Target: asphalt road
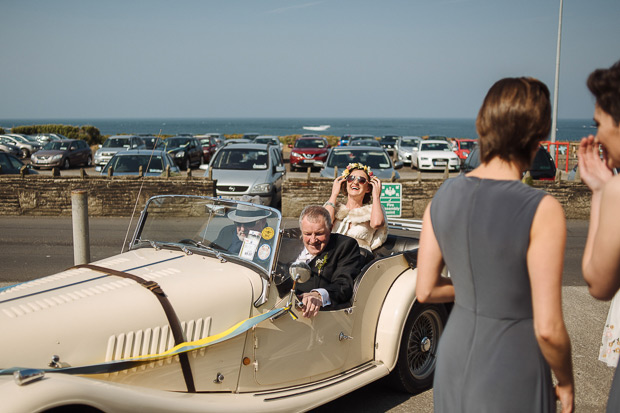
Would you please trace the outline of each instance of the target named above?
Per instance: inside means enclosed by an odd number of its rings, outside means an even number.
[[[581,276],[580,262],[587,231],[587,221],[569,221],[563,285],[565,319],[572,342],[577,394],[577,411],[603,412],[614,371],[597,360],[601,335],[610,303],[596,301],[590,297]],[[72,233],[71,218],[67,217],[54,218],[44,217],[0,217],[0,286],[26,281],[61,271],[73,265]],[[350,411],[373,412],[432,412],[432,390],[413,396],[392,390],[386,382],[379,381],[316,409],[315,412],[335,412]],[[129,218],[90,218],[91,261],[99,260],[119,253],[126,238],[130,239],[132,234],[136,221]]]

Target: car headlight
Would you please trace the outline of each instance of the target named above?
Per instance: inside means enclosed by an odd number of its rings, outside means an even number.
[[[61,159],[62,159],[62,155],[60,154],[56,155],[54,155],[51,159],[51,161],[57,161]]]
[[[180,158],[185,157],[185,152],[183,151],[181,151],[175,154],[176,159],[177,158]]]
[[[271,191],[272,185],[269,183],[265,183],[263,184],[258,184],[253,186],[251,192],[264,193],[272,192]]]
[[[293,152],[291,153],[291,157],[295,158],[299,158],[302,157],[300,154]]]

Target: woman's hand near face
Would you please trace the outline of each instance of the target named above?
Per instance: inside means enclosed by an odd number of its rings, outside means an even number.
[[[599,145],[594,136],[591,135],[581,140],[578,152],[578,166],[580,175],[583,182],[594,192],[602,190],[604,186],[613,176],[612,170],[609,168],[605,159],[601,159],[599,151]]]
[[[381,182],[376,176],[372,176],[369,181],[372,188],[372,192],[373,200],[379,201],[380,196],[382,187],[382,183]]]
[[[332,188],[332,193],[330,199],[330,200],[334,199],[333,200],[337,199],[338,195],[340,194],[341,186],[345,179],[343,176],[339,176],[334,180]]]

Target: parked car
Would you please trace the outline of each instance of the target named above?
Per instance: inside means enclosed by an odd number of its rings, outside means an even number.
[[[237,199],[244,195],[259,196],[264,205],[278,206],[281,202],[282,192],[282,182],[284,178],[285,168],[283,160],[277,147],[265,144],[244,143],[240,144],[227,145],[218,150],[208,166],[200,167],[205,170],[205,176],[211,175],[212,179],[217,180],[216,194],[224,198]]]
[[[112,158],[103,168],[96,166],[96,170],[101,172],[101,175],[108,175],[110,168],[113,168],[113,176],[134,175],[139,175],[140,168],[142,166],[143,176],[161,176],[169,167],[171,173],[180,173],[180,170],[171,157],[166,151],[157,149],[140,149],[136,150],[118,152]]]
[[[24,163],[15,156],[5,152],[0,152],[0,174],[19,174],[22,167],[25,167]],[[31,174],[38,174],[38,172],[33,169],[28,165],[26,167],[26,173]]]
[[[352,135],[348,134],[343,134],[339,140],[338,146],[345,146],[347,145],[349,140]]]
[[[459,171],[460,165],[460,160],[457,155],[453,152],[450,145],[447,141],[439,140],[422,140],[419,145],[416,153],[412,158],[412,168],[416,168],[420,170],[445,170],[446,166],[451,170]]]
[[[95,152],[94,162],[96,166],[103,166],[118,152],[133,149],[138,149],[145,148],[145,143],[142,137],[134,135],[114,135],[105,140],[98,150]]]
[[[217,150],[219,146],[218,142],[215,136],[212,135],[202,136],[197,135],[196,138],[199,142],[202,148],[203,154],[203,163],[208,163]]]
[[[291,147],[291,151],[289,161],[291,171],[294,171],[298,168],[314,167],[314,161],[326,161],[328,150],[331,147],[325,137],[314,137],[302,137],[297,139],[293,145],[288,145]]]
[[[537,151],[529,170],[531,178],[538,180],[554,180],[556,173],[556,167],[553,159],[544,147],[540,146]],[[476,146],[465,161],[462,168],[462,172],[465,173],[469,172],[480,165],[479,148]]]
[[[375,137],[371,135],[350,135],[348,140],[347,145],[351,145],[353,142],[362,140],[363,141],[376,141]]]
[[[317,162],[315,165],[322,168],[320,174],[321,177],[334,178],[334,169],[338,166],[338,175],[351,163],[361,163],[370,167],[374,175],[381,179],[390,179],[394,173],[395,179],[399,179],[400,175],[396,170],[402,168],[403,163],[400,161],[393,163],[386,151],[382,148],[366,146],[347,146],[343,147],[339,146],[330,149],[326,162]]]
[[[412,165],[412,159],[417,151],[420,141],[422,140],[421,137],[415,136],[403,136],[398,139],[395,145],[395,150],[397,155],[397,159],[408,165]]]
[[[197,139],[192,136],[174,136],[165,139],[158,144],[157,148],[167,151],[181,169],[186,171],[190,169],[194,166],[198,167],[204,163],[202,146]]]
[[[41,149],[42,145],[35,141],[34,142],[26,138],[25,136],[17,134],[6,134],[4,135],[0,135],[0,143],[5,143],[10,144],[16,146],[20,149],[22,158],[28,158],[32,154]]]
[[[349,141],[348,146],[365,146],[378,147],[383,148],[379,141],[375,140],[356,139],[358,140],[355,140]]]
[[[145,149],[153,149],[165,138],[156,135],[146,134],[142,134],[138,136],[143,140]]]
[[[471,151],[475,146],[477,144],[477,140],[471,139],[454,139],[452,142],[454,151],[457,155],[461,161],[461,163],[468,157]]]
[[[353,296],[347,308],[320,312],[312,320],[299,316],[298,299],[286,284],[307,279],[310,268],[300,265],[288,272],[279,270],[300,244],[299,229],[283,230],[282,215],[275,209],[230,200],[196,196],[164,195],[148,199],[126,252],[93,263],[70,268],[55,275],[0,289],[0,308],[3,336],[0,363],[0,399],[5,412],[62,411],[153,412],[286,412],[307,411],[389,375],[395,387],[416,394],[432,386],[437,347],[451,305],[418,303],[415,298],[418,237],[389,235],[377,259],[356,276]],[[240,212],[264,218],[264,230],[255,233],[241,254],[228,253],[226,240],[234,236],[235,224],[230,217]]]
[[[47,168],[60,167],[64,169],[68,169],[73,166],[92,166],[92,152],[85,140],[69,139],[66,140],[52,141],[46,144],[42,149],[31,156],[31,163],[34,168]]]
[[[49,133],[39,133],[41,134],[33,135],[32,138],[34,139],[42,145],[44,145],[51,141],[65,140],[69,138],[61,134]]]
[[[380,142],[381,146],[387,151],[390,156],[393,156],[395,152],[395,147],[396,143],[401,136],[395,135],[385,135],[381,138]]]
[[[7,142],[9,141],[3,141],[0,137],[0,151],[11,154],[11,155],[19,157],[22,153],[19,147],[10,143]]]
[[[261,135],[258,133],[245,133],[242,135],[242,139],[247,139],[250,141],[254,140],[257,137]]]
[[[283,154],[283,145],[279,138],[277,136],[269,135],[260,135],[252,140],[253,143],[270,144],[276,146],[280,149],[281,155]]]

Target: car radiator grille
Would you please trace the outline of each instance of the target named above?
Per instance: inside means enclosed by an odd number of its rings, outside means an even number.
[[[218,191],[227,192],[242,192],[242,193],[247,191],[249,187],[248,186],[244,186],[224,185],[218,185],[217,188]]]
[[[168,350],[174,347],[174,338],[169,325],[161,326],[110,336],[108,340],[105,358],[105,362],[146,355],[160,353]],[[211,317],[207,317],[180,323],[187,341],[195,341],[206,337],[209,335],[211,324]],[[205,351],[205,348],[191,353],[195,357],[200,353]]]
[[[433,159],[433,165],[437,166],[439,162],[440,166],[444,166],[444,165],[448,164],[449,160],[448,158],[435,158],[437,159]]]

